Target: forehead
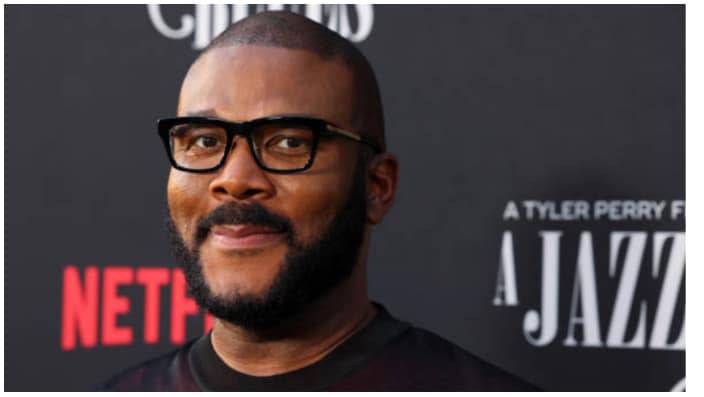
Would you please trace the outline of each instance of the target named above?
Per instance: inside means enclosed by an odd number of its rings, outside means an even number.
[[[288,114],[305,115],[321,118],[346,127],[351,124],[353,99],[353,77],[347,66],[337,59],[325,59],[310,51],[277,47],[247,45],[211,49],[194,63],[184,79],[179,99],[178,115],[208,112],[226,120],[241,121],[267,116]]]

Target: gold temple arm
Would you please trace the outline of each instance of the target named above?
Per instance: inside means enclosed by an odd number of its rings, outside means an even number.
[[[382,152],[381,151],[380,147],[374,142],[364,138],[358,134],[341,129],[335,126],[330,124],[326,124],[327,131],[333,132],[346,137],[353,140],[370,145],[373,148],[378,152]]]

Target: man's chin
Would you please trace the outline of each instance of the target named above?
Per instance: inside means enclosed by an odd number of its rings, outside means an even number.
[[[275,319],[270,314],[271,302],[268,302],[268,297],[271,292],[271,285],[264,286],[258,288],[250,284],[244,285],[234,282],[226,283],[219,280],[214,283],[207,281],[207,277],[202,279],[189,281],[189,287],[194,298],[200,307],[204,308],[217,318],[233,324],[247,328],[266,328],[272,325]]]
[[[250,280],[254,277],[250,277],[249,281],[245,273],[241,278],[233,279],[231,274],[224,274],[222,278],[215,274],[214,277],[205,276],[204,285],[208,295],[212,298],[219,301],[232,303],[235,307],[238,302],[264,302],[270,294],[275,275],[263,279],[261,283],[256,283]]]

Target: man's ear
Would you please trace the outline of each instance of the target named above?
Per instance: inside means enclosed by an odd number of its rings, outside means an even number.
[[[370,162],[367,168],[367,220],[372,224],[377,224],[381,222],[393,203],[395,195],[397,190],[399,178],[399,165],[396,156],[390,153],[381,153],[373,158]]]

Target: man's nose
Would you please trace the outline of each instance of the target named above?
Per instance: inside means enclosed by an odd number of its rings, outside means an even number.
[[[222,167],[217,171],[217,175],[211,182],[209,186],[209,190],[212,195],[220,199],[225,200],[234,198],[238,200],[244,200],[254,198],[265,198],[272,195],[274,188],[265,171],[259,167],[250,148],[246,138],[242,136],[236,136],[232,146]]]

